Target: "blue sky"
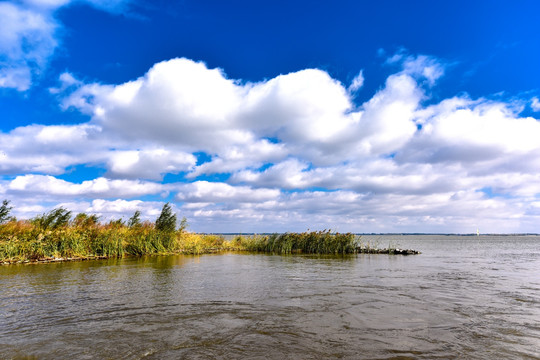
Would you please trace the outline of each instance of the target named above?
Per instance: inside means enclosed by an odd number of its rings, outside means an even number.
[[[476,232],[540,232],[540,5],[535,1],[376,1],[275,1],[262,3],[249,1],[29,0],[0,2],[0,197],[11,200],[18,218],[29,218],[61,205],[76,212],[96,213],[104,219],[128,218],[136,209],[153,221],[164,202],[171,201],[180,216],[186,216],[194,232],[265,232],[331,228],[340,231],[369,232]]]

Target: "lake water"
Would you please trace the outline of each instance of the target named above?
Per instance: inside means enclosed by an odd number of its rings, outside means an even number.
[[[422,255],[406,256],[373,255],[333,256],[285,256],[231,253],[199,256],[167,256],[49,264],[0,266],[0,358],[31,359],[319,359],[433,359],[441,358],[488,359],[540,359],[540,236],[409,236],[363,236],[364,241],[379,242],[381,248],[393,244],[422,251]]]

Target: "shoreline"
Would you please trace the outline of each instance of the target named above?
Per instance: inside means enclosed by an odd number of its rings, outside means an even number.
[[[185,255],[201,255],[216,254],[228,252],[239,252],[237,253],[247,252],[265,254],[285,255],[272,252],[256,251],[252,251],[244,249],[224,248],[210,248],[197,253],[180,251],[168,253],[151,253],[139,255],[125,255],[120,257],[116,256],[96,255],[68,257],[45,257],[34,259],[1,260],[0,265],[21,265],[42,264],[87,261],[92,260],[105,260],[110,259],[135,258],[145,256],[162,256]],[[337,254],[318,254],[321,255],[346,255],[365,254],[398,255],[408,256],[409,255],[420,255],[420,251],[411,249],[387,248],[380,249],[374,248],[362,248],[358,247],[353,253]],[[301,251],[291,251],[290,255],[316,255],[316,253],[305,253]]]
[[[363,242],[360,236],[350,233],[334,233],[329,230],[265,235],[239,235],[229,240],[221,235],[198,234],[179,230],[165,231],[157,229],[150,224],[144,226],[130,227],[121,224],[82,226],[69,225],[51,229],[44,229],[29,222],[11,222],[0,226],[0,264],[27,263],[46,263],[68,261],[80,261],[94,259],[121,258],[128,256],[183,254],[204,254],[225,251],[244,251],[279,254],[354,254],[359,253],[401,255],[419,255],[419,251],[408,249],[399,249],[397,245],[390,245],[386,248],[379,248],[379,241],[371,242]]]

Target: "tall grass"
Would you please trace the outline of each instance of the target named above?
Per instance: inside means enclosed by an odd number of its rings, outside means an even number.
[[[75,222],[69,225],[52,227],[33,221],[11,221],[0,225],[0,262],[8,262],[31,261],[50,258],[83,258],[100,256],[111,257],[122,257],[126,255],[137,255],[183,253],[196,254],[224,250],[230,248],[229,244],[220,236],[195,234],[184,231],[164,231],[158,230],[150,223],[144,223],[138,226],[130,227],[117,222],[112,222],[106,225],[89,222],[83,222],[82,227]]]
[[[296,253],[321,254],[340,254],[375,251],[368,246],[362,245],[353,233],[332,233],[328,230],[315,232],[291,233],[256,236],[238,236],[232,241],[225,241],[222,236],[196,234],[185,231],[188,222],[183,218],[177,230],[177,217],[169,203],[165,204],[155,223],[140,220],[140,211],[136,211],[126,224],[123,220],[110,221],[106,224],[100,224],[98,215],[79,214],[72,219],[71,212],[61,207],[27,220],[18,221],[8,215],[12,209],[8,200],[4,200],[0,208],[0,263],[65,258],[112,257],[122,257],[126,255],[136,255],[182,253],[197,254],[225,250],[242,250],[283,254]]]
[[[275,234],[265,236],[237,237],[235,240],[239,247],[249,251],[267,252],[281,254],[299,253],[314,254],[339,254],[356,253],[358,246],[357,237],[351,233],[333,233],[329,230],[325,231]]]
[[[67,224],[63,219],[64,213],[53,214],[51,211],[38,220],[20,221],[12,220],[0,225],[0,263],[9,263],[64,258],[121,257],[129,255],[170,254],[176,253],[197,254],[227,250],[261,252],[281,254],[301,253],[310,254],[388,253],[400,253],[395,249],[379,249],[377,244],[362,243],[358,237],[351,233],[333,233],[329,230],[313,232],[289,233],[266,235],[239,236],[227,242],[222,236],[198,234],[185,231],[183,226],[178,230],[159,230],[150,222],[129,221],[128,226],[121,221],[113,221],[106,224],[99,224],[96,217],[78,216]],[[49,221],[51,216],[59,220]]]

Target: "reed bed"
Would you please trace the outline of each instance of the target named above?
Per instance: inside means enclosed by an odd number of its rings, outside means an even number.
[[[224,236],[199,234],[187,232],[187,221],[184,217],[177,227],[177,217],[169,203],[164,204],[161,213],[154,223],[147,221],[141,222],[140,211],[136,211],[126,224],[122,219],[110,221],[106,224],[99,223],[99,216],[80,213],[72,219],[71,211],[61,207],[27,220],[19,220],[9,215],[12,208],[9,200],[4,200],[0,206],[0,264],[37,261],[55,261],[79,259],[121,257],[129,255],[137,256],[157,254],[172,254],[176,253],[197,254],[228,250],[260,252],[283,254],[298,253],[315,254],[345,254],[363,252],[381,253],[381,250],[360,242],[360,238],[351,233],[332,233],[330,230],[266,235],[238,236],[231,241],[225,241]],[[398,253],[391,249],[383,249],[388,253]],[[405,250],[407,254],[413,250]]]
[[[95,221],[76,221],[56,227],[45,227],[34,221],[10,221],[0,225],[0,264],[29,262],[71,260],[95,258],[120,258],[126,256],[177,254],[199,254],[224,251],[244,251],[280,254],[331,254],[376,253],[399,254],[392,249],[379,249],[371,244],[363,244],[358,236],[350,233],[332,233],[328,230],[324,231],[265,235],[238,236],[227,242],[223,236],[192,233],[184,230],[164,231],[156,229],[153,223],[147,222],[130,227],[120,222],[111,222],[107,224],[100,224]]]
[[[238,237],[234,240],[242,249],[250,251],[274,253],[279,254],[304,253],[309,254],[343,254],[356,253],[359,247],[357,236],[351,233],[333,233],[329,230],[323,231],[315,231],[299,233],[289,233],[266,235],[265,236],[257,235],[249,237]]]
[[[80,226],[72,225],[53,228],[45,228],[29,221],[11,221],[0,226],[0,263],[9,263],[35,261],[51,259],[70,259],[104,257],[121,257],[131,255],[138,256],[152,254],[170,254],[177,253],[196,254],[226,250],[234,248],[220,236],[195,234],[183,230],[171,231],[163,231],[155,229],[154,225],[149,223],[134,227],[130,227],[117,223],[104,225],[100,224],[93,224],[89,226]]]

